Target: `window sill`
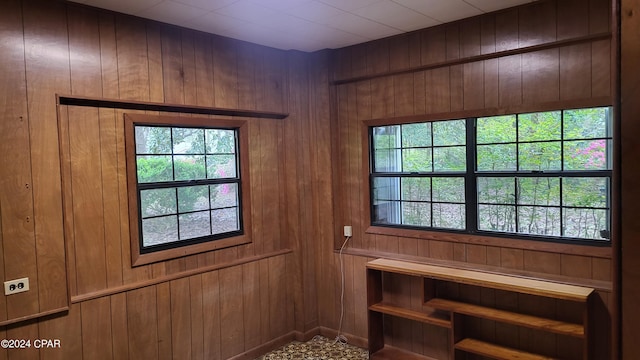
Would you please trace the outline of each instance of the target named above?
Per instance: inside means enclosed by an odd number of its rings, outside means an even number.
[[[132,266],[134,267],[172,259],[220,249],[235,246],[251,243],[250,235],[243,235],[211,241],[159,251],[141,254],[136,251],[137,247],[132,253]]]

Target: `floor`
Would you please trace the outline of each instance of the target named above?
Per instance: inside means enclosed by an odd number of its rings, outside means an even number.
[[[282,360],[286,359],[313,360],[364,360],[368,359],[368,350],[331,339],[316,335],[313,339],[303,343],[295,341],[288,344],[261,357],[255,360]]]

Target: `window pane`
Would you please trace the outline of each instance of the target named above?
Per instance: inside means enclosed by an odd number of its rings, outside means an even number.
[[[210,201],[212,209],[237,206],[238,204],[238,184],[234,183],[227,184],[210,185],[211,197]]]
[[[607,140],[583,140],[581,141],[569,141],[564,143],[564,170],[604,170],[610,168],[607,163]]]
[[[535,178],[518,178],[518,204],[529,205],[560,205],[560,178],[555,178],[537,177]]]
[[[135,132],[136,154],[171,154],[171,129],[167,127],[159,127],[135,126]]]
[[[175,188],[169,188],[165,189],[140,190],[141,213],[143,218],[161,215],[176,214],[176,195]]]
[[[396,177],[376,177],[373,181],[373,195],[374,205],[379,200],[400,200],[400,178]]]
[[[494,178],[485,177],[477,179],[478,193],[478,203],[503,204],[515,204],[515,183],[514,178]]]
[[[206,146],[206,150],[207,154],[231,154],[235,153],[235,130],[209,129],[205,129]]]
[[[144,247],[178,241],[178,236],[177,215],[160,217],[142,220],[142,227],[143,245]]]
[[[175,177],[176,181],[186,180],[190,180],[205,179],[205,165],[204,156],[196,155],[174,155]]]
[[[237,176],[236,163],[236,155],[206,155],[207,165],[207,179],[222,178],[234,178]]]
[[[374,127],[372,131],[373,133],[373,141],[374,149],[391,149],[400,147],[400,125],[395,125],[393,126],[388,126]]]
[[[606,178],[565,178],[562,180],[563,190],[563,206],[578,207],[596,207],[603,208],[607,207],[608,185],[607,187],[608,179]]]
[[[173,181],[173,168],[171,158],[171,156],[137,156],[136,162],[138,182],[141,183]]]
[[[438,146],[445,145],[464,145],[466,142],[466,129],[465,120],[452,120],[450,121],[438,121],[432,123],[433,129],[434,145]]]
[[[410,124],[402,125],[402,147],[424,147],[432,145],[431,140],[431,123],[419,123],[417,124]]]
[[[432,172],[432,148],[422,148],[420,149],[406,149],[402,150],[402,157],[403,155],[402,164],[403,165],[402,172]]]
[[[402,224],[408,225],[430,227],[431,225],[431,210],[430,203],[416,202],[402,202]]]
[[[446,177],[438,177],[432,179],[433,193],[433,201],[444,202],[456,202],[465,203],[465,182],[464,178],[458,177],[454,177],[450,178]]]
[[[606,239],[606,233],[608,229],[607,224],[607,210],[593,209],[564,209],[564,216],[563,220],[564,232],[564,236],[571,237],[593,239]]]
[[[515,232],[515,206],[499,205],[479,205],[478,210],[478,225],[480,230],[484,230],[506,232]]]
[[[196,238],[211,235],[210,219],[209,215],[209,211],[194,212],[196,213],[183,214],[179,215],[180,233],[180,239],[183,240]]]
[[[394,149],[390,150],[375,150],[375,154],[374,165],[375,167],[374,172],[401,172],[400,150]]]
[[[559,236],[561,235],[560,226],[560,208],[556,207],[535,207],[523,206],[518,208],[518,232],[520,233],[540,235]]]
[[[500,116],[481,118],[477,118],[477,143],[479,144],[516,142],[516,115],[508,115],[506,116]]]
[[[374,213],[374,222],[382,224],[400,224],[400,218],[399,201],[378,201],[373,205]]]
[[[172,128],[173,142],[173,148],[174,154],[204,154],[204,129],[188,128]]]
[[[561,111],[554,111],[552,112],[542,112],[538,113],[522,114],[518,116],[518,133],[519,141],[555,140],[560,140],[561,136]]]
[[[465,204],[459,204],[433,203],[433,227],[453,229],[465,229]]]
[[[466,147],[444,147],[442,148],[433,148],[434,156],[434,171],[466,171]]]
[[[401,178],[402,200],[425,201],[431,201],[431,178]]]
[[[213,233],[216,234],[234,231],[239,230],[238,209],[236,208],[229,208],[227,209],[220,209],[211,211],[211,219],[212,223]]]
[[[539,171],[550,170],[561,170],[561,149],[560,142],[544,142],[542,143],[528,143],[520,144],[519,149],[519,170],[535,170]]]
[[[209,204],[208,199],[209,195],[208,192],[208,188],[205,184],[204,186],[195,186],[181,187],[177,189],[178,193],[178,208],[180,213],[202,210],[209,210]]]
[[[504,145],[481,145],[477,146],[477,167],[478,171],[516,171],[516,144],[506,144]]]
[[[578,139],[601,138],[607,137],[607,125],[609,121],[609,108],[593,108],[591,109],[586,109],[568,110],[564,111],[564,139]]]

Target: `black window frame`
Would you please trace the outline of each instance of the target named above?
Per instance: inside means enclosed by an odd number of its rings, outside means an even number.
[[[519,157],[518,146],[523,143],[559,142],[562,154],[560,160],[561,166],[564,167],[564,142],[577,139],[564,139],[564,112],[573,110],[605,108],[607,112],[606,137],[582,139],[577,140],[605,140],[607,144],[607,170],[550,170],[538,171],[534,170],[498,171],[477,171],[477,119],[492,116],[479,116],[447,119],[427,120],[422,122],[429,122],[459,120],[465,120],[466,140],[466,170],[462,173],[432,172],[375,172],[375,151],[373,137],[374,128],[389,126],[400,126],[408,123],[390,121],[387,125],[378,120],[375,125],[368,125],[369,175],[369,217],[371,226],[415,230],[465,234],[516,239],[543,241],[547,242],[606,247],[611,245],[610,231],[611,227],[612,193],[611,189],[613,172],[612,153],[613,149],[612,118],[612,106],[592,106],[576,109],[570,108],[558,110],[552,110],[506,114],[518,116],[540,112],[548,112],[559,111],[561,115],[561,140],[527,141],[519,141],[516,133],[516,138],[512,143],[516,144],[516,155]],[[515,232],[484,230],[479,229],[479,205],[483,205],[478,200],[478,178],[494,177],[513,179],[515,183],[521,178],[545,178],[558,179],[561,185],[564,178],[606,178],[606,208],[596,208],[606,210],[606,238],[596,239],[574,237],[530,234],[518,232],[517,223]],[[465,177],[465,229],[442,228],[377,222],[374,195],[374,179],[383,177],[394,177],[398,178],[413,177]],[[559,208],[561,213],[566,208],[575,207],[562,205],[563,193],[560,189],[558,205],[552,206]],[[518,207],[525,206],[535,206],[519,204],[517,198],[512,205],[518,212]],[[560,223],[560,232],[565,231]],[[411,123],[421,123],[412,119]]]

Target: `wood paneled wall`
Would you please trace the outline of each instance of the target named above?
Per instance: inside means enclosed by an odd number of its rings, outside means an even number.
[[[487,266],[509,273],[526,273],[554,279],[572,279],[604,285],[599,295],[605,305],[611,305],[612,256],[608,254],[481,242],[466,242],[451,238],[422,239],[365,233],[363,202],[365,198],[361,120],[415,115],[448,116],[484,111],[500,113],[573,104],[612,103],[614,82],[610,28],[611,3],[606,0],[544,0],[533,4],[344,49],[314,53],[285,52],[67,3],[7,0],[0,4],[0,207],[0,273],[5,280],[29,276],[32,291],[0,299],[0,321],[58,312],[70,306],[69,311],[0,327],[0,338],[60,338],[63,349],[0,351],[0,359],[63,358],[85,359],[186,358],[221,359],[256,355],[250,351],[290,337],[293,332],[313,332],[319,327],[329,335],[340,328],[340,274],[345,276],[345,310],[341,331],[357,342],[366,338],[365,262],[376,256],[410,257],[428,261],[455,261],[472,266]],[[286,120],[250,120],[253,243],[132,269],[130,265],[121,109],[62,107],[57,125],[55,93],[86,96],[290,113]],[[421,325],[394,322],[386,335],[391,344],[434,356],[444,355],[424,337],[434,330]],[[397,302],[420,307],[417,282],[396,281]],[[335,249],[342,244],[342,225],[353,225],[354,235],[341,262]],[[606,354],[609,347],[606,333],[597,354]],[[605,330],[611,324],[606,313],[598,320]],[[495,294],[482,294],[482,301],[498,301]],[[525,298],[517,306],[530,306]]]
[[[301,152],[301,146],[312,146],[308,139],[318,136],[329,150],[328,121],[313,123],[325,114],[311,114],[310,107],[327,100],[329,91],[313,90],[309,74],[312,64],[310,54],[282,51],[68,3],[11,0],[0,3],[0,103],[0,248],[0,277],[6,280],[29,276],[31,291],[0,299],[0,322],[52,313],[56,314],[0,327],[0,338],[21,339],[49,338],[62,340],[62,349],[0,350],[0,359],[135,359],[144,358],[205,359],[252,358],[256,351],[318,327],[314,260],[317,243],[313,241],[319,222],[314,202],[327,202],[331,182],[325,182],[323,193],[317,191],[310,173],[330,166],[329,153]],[[288,113],[286,120],[249,119],[252,243],[138,267],[131,268],[124,148],[123,114],[129,110],[56,105],[56,94]],[[327,61],[319,55],[313,85],[328,81]],[[325,233],[334,229],[330,221]]]
[[[332,83],[333,127],[337,129],[333,148],[334,194],[334,249],[342,245],[342,225],[352,225],[354,235],[349,244],[345,258],[347,318],[343,330],[359,337],[366,337],[366,307],[361,300],[364,265],[368,257],[386,256],[438,262],[452,261],[464,266],[477,266],[507,273],[520,274],[562,281],[596,284],[604,307],[598,318],[605,340],[598,343],[597,353],[604,358],[609,357],[611,316],[607,307],[613,310],[612,285],[612,250],[560,245],[435,233],[411,237],[388,233],[368,232],[366,196],[368,164],[364,121],[397,117],[438,119],[556,109],[564,107],[614,105],[614,69],[612,61],[611,2],[606,0],[574,1],[559,0],[538,2],[441,26],[338,50],[332,53],[330,71]],[[388,334],[390,342],[405,348],[438,357],[438,349],[430,349],[431,343],[403,324],[396,326],[395,321]],[[340,312],[339,301],[340,289],[334,276],[327,276],[325,282],[318,285],[331,298],[319,308],[321,325],[335,329]],[[398,281],[398,286],[412,296],[398,300],[419,303],[420,292],[412,291],[415,284]],[[337,255],[323,259],[326,271],[339,276],[340,266]],[[526,299],[514,306],[528,307]],[[547,304],[554,312],[556,304]]]

